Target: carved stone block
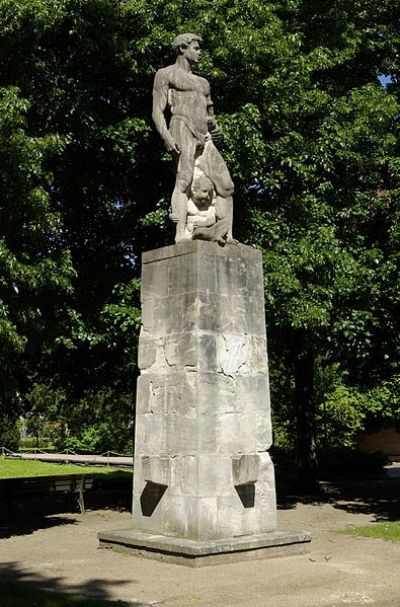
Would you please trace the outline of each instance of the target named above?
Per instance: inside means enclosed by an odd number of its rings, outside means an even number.
[[[222,248],[215,243],[190,241],[143,255],[143,321],[139,350],[140,377],[138,381],[135,453],[134,527],[139,530],[191,539],[222,538],[276,528],[273,468],[266,451],[271,443],[268,379],[261,258],[259,251],[242,245],[228,245]]]
[[[139,364],[141,372],[137,387],[133,514],[133,528],[129,531],[101,533],[101,543],[116,549],[149,550],[154,559],[160,550],[164,557],[187,564],[234,553],[273,554],[306,552],[310,537],[302,532],[277,532],[274,469],[268,451],[271,441],[268,370],[261,258],[259,251],[242,245],[219,246],[213,242],[193,240],[143,254],[142,283],[143,316],[139,347]]]

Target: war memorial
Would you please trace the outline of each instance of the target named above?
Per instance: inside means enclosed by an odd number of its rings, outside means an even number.
[[[268,452],[272,441],[270,413],[262,260],[260,251],[237,242],[232,234],[234,184],[217,146],[220,138],[208,82],[191,71],[201,54],[201,39],[194,34],[180,34],[173,43],[177,62],[158,71],[155,77],[153,95],[153,118],[155,126],[175,161],[176,178],[171,200],[170,217],[176,227],[175,244],[144,253],[142,259],[142,325],[139,343],[139,376],[136,403],[133,515],[132,528],[99,533],[100,546],[193,566],[244,559],[301,554],[309,551],[311,537],[304,531],[278,529],[277,521],[274,467]]]

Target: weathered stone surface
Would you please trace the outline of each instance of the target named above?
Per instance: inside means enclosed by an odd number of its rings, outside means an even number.
[[[233,481],[234,485],[240,485],[250,483],[255,483],[259,478],[260,458],[259,454],[241,455],[240,454],[232,457],[232,465]]]
[[[139,530],[184,538],[201,539],[230,537],[276,528],[273,468],[266,451],[271,443],[271,437],[263,292],[255,282],[262,283],[261,254],[244,245],[220,247],[210,243],[192,241],[145,254],[143,260],[143,322],[139,351],[139,364],[142,372],[138,384],[135,455],[134,527]],[[159,501],[149,517],[147,501],[156,500],[158,494]],[[149,497],[144,506],[143,493]],[[260,520],[267,515],[268,521]]]
[[[100,533],[101,547],[110,548],[129,553],[193,567],[212,565],[251,559],[270,558],[307,554],[310,550],[311,537],[306,531],[282,530],[223,540],[205,541],[196,541],[145,533],[134,530],[117,530]]]
[[[225,163],[216,146],[220,138],[220,131],[213,113],[213,105],[210,98],[210,88],[207,81],[192,73],[192,66],[196,64],[201,53],[199,36],[192,33],[185,33],[177,36],[172,45],[177,57],[174,64],[157,71],[154,82],[153,95],[153,121],[166,147],[180,161],[175,163],[176,171],[176,180],[171,200],[170,217],[176,224],[176,242],[194,239],[218,242],[222,245],[232,241],[233,192],[234,186]]]
[[[139,365],[141,369],[137,391],[133,516],[134,538],[141,532],[164,537],[167,546],[170,537],[173,545],[177,537],[183,542],[204,542],[213,555],[212,542],[252,536],[277,530],[274,469],[267,451],[271,444],[268,369],[260,252],[242,245],[220,247],[214,243],[193,240],[147,253],[143,257],[143,322],[139,346]]]
[[[171,482],[171,459],[166,456],[144,456],[141,458],[142,468],[142,473],[143,479],[147,482],[151,482],[168,486]]]
[[[239,244],[237,246],[221,247],[216,243],[212,243],[199,241],[185,241],[179,244],[179,248],[173,245],[144,252],[142,256],[142,266],[154,262],[187,255],[197,251],[202,258],[205,255],[212,256],[216,255],[219,257],[245,259],[252,263],[248,268],[248,277],[252,274],[252,279],[248,278],[249,286],[249,290],[255,289],[263,292],[262,256],[260,250],[245,245]],[[261,280],[261,288],[257,282]]]

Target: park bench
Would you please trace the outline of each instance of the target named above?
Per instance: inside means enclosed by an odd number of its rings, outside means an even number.
[[[68,498],[75,497],[79,506],[81,514],[85,514],[84,492],[93,487],[93,476],[79,475],[61,475],[59,476],[50,476],[23,478],[4,479],[0,480],[0,501],[8,506],[10,512],[12,513],[14,506],[18,504],[27,505],[30,499],[45,500],[63,497]]]

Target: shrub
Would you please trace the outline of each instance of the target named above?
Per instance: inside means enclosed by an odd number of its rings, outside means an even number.
[[[17,451],[19,446],[20,436],[16,421],[4,415],[0,417],[0,447],[4,447],[12,451]]]

